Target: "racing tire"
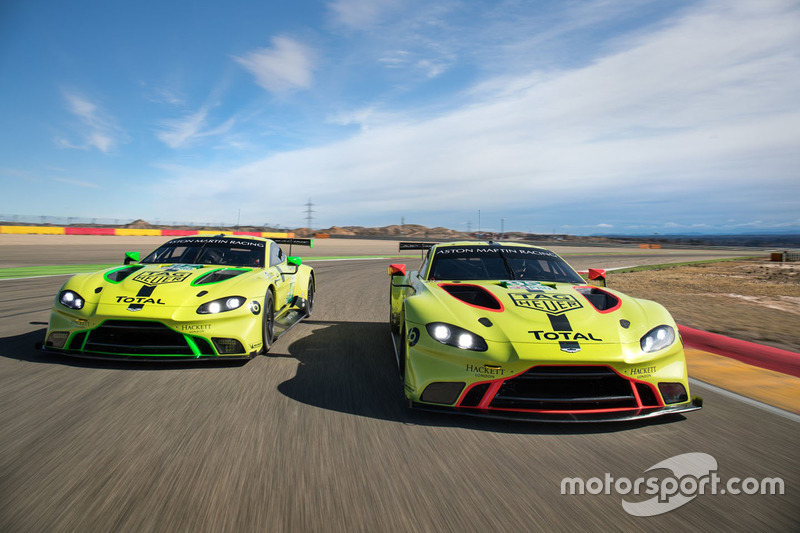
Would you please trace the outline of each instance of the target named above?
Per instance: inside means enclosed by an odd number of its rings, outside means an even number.
[[[389,293],[389,320],[391,333],[396,335],[400,334],[400,325],[399,321],[395,321],[395,318],[392,311],[392,290],[390,286]]]
[[[405,384],[405,372],[407,352],[407,334],[406,327],[402,327],[402,331],[400,341],[400,348],[398,354],[398,370],[401,381]]]
[[[263,344],[262,353],[266,354],[268,352],[274,341],[274,322],[275,312],[272,293],[268,291],[264,301],[262,324],[262,334]]]
[[[307,318],[311,316],[313,311],[314,298],[315,294],[315,284],[313,276],[309,277],[309,282],[306,297],[304,312],[304,316]]]

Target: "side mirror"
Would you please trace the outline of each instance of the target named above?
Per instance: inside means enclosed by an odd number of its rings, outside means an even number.
[[[284,272],[287,274],[293,275],[297,273],[302,262],[300,257],[292,256],[288,256],[286,262],[287,260],[287,265],[294,267],[294,270],[289,272]]]
[[[393,264],[389,266],[389,272],[388,270],[389,275],[393,277],[398,275],[405,276],[407,271],[406,264]]]
[[[125,253],[124,264],[127,265],[131,263],[132,262],[139,262],[140,258],[140,252],[136,251],[132,252],[127,252]]]
[[[606,287],[607,285],[607,280],[606,271],[603,269],[591,269],[591,267],[588,271],[588,280],[591,285]]]

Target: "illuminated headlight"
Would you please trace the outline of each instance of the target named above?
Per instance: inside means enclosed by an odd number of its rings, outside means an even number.
[[[477,351],[486,351],[488,347],[484,339],[481,337],[462,328],[450,324],[435,322],[426,325],[426,329],[431,337],[441,343],[451,346],[466,350]]]
[[[65,290],[60,293],[58,301],[63,305],[68,308],[78,310],[83,308],[85,301],[80,295],[73,291],[69,290]]]
[[[675,340],[675,330],[671,327],[664,324],[653,329],[643,336],[640,341],[641,347],[644,352],[654,352],[670,346]]]
[[[234,296],[232,297],[228,297],[222,298],[208,302],[200,306],[196,311],[199,314],[215,314],[236,309],[240,307],[245,303],[244,297]]]

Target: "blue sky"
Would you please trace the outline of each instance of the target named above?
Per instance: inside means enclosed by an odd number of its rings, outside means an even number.
[[[482,228],[512,230],[582,234],[601,233],[800,231],[800,3],[792,1],[682,1],[384,0],[173,2],[8,1],[0,3],[0,187],[0,214],[146,219],[150,221],[235,221],[240,210],[242,224],[304,225],[304,203],[315,203],[315,227],[408,223],[476,230],[480,209]]]

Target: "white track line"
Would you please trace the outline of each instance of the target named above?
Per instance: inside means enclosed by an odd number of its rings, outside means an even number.
[[[726,397],[734,399],[754,407],[764,410],[792,421],[800,423],[800,415],[785,410],[721,388],[690,377],[689,381],[691,385],[706,389]]]

